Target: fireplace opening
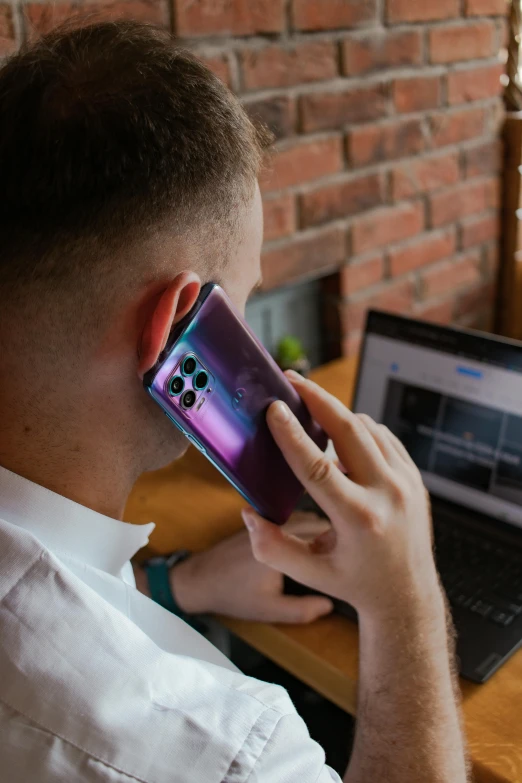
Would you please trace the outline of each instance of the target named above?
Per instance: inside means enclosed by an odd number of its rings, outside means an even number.
[[[338,322],[337,304],[329,292],[332,288],[331,281],[334,276],[306,282],[255,295],[247,304],[246,317],[249,324],[271,354],[277,358],[281,341],[289,337],[294,338],[300,342],[312,368],[341,355]]]

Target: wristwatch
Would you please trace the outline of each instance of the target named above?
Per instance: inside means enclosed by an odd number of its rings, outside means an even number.
[[[169,574],[171,569],[176,565],[186,560],[192,553],[187,550],[178,550],[166,556],[155,556],[147,560],[142,564],[146,573],[150,593],[152,600],[164,607],[164,608],[182,619],[198,631],[202,630],[201,624],[192,616],[187,615],[179,606],[172,591]]]

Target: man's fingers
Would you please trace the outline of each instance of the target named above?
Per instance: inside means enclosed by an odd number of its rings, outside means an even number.
[[[356,503],[363,490],[345,477],[332,462],[311,439],[286,404],[279,401],[271,405],[267,414],[267,421],[273,436],[289,465],[297,477],[312,497],[330,518],[338,516],[339,508],[347,508]]]
[[[331,525],[329,529],[314,538],[310,545],[311,551],[316,554],[327,554],[333,551],[337,543],[337,535],[334,528]]]
[[[309,623],[323,616],[330,614],[333,610],[333,603],[329,598],[317,595],[303,596],[280,595],[271,607],[271,616],[274,622],[297,624],[304,624]]]
[[[283,527],[284,532],[290,534],[307,541],[313,540],[318,536],[332,528],[329,520],[323,518],[312,512],[304,512],[298,511],[293,514]]]
[[[375,441],[358,417],[348,409],[335,397],[314,383],[293,374],[288,376],[305,403],[311,415],[331,438],[340,461],[347,471],[349,476],[359,483],[367,485],[379,479],[379,473],[385,466],[385,461]]]
[[[386,433],[391,442],[403,460],[411,467],[416,468],[415,464],[409,453],[404,445],[396,435],[387,428]]]
[[[282,528],[262,518],[249,507],[242,512],[243,521],[249,532],[252,549],[255,559],[259,562],[290,577],[296,581],[312,586],[316,583],[318,574],[321,564],[311,550],[309,543],[298,538],[284,533]]]
[[[310,556],[309,545],[303,540],[283,532],[282,528],[264,519],[249,507],[242,512],[243,521],[249,532],[253,554],[258,561],[295,579],[295,575],[288,572],[289,567],[293,571],[307,569]]]
[[[365,414],[357,414],[359,419],[369,431],[387,462],[391,467],[396,468],[403,465],[403,459],[398,452],[388,435],[387,428],[378,423],[369,416]]]

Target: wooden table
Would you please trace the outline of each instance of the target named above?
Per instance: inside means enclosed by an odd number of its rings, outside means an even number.
[[[194,448],[182,460],[158,472],[144,475],[137,483],[130,497],[125,517],[129,521],[140,523],[156,521],[156,529],[151,537],[150,548],[157,552],[168,552],[180,547],[197,551],[242,528],[239,512],[245,503],[220,475]],[[343,617],[330,616],[303,627],[297,627],[221,619],[228,628],[255,648],[348,712],[355,715],[358,648],[357,626]],[[522,649],[488,683],[478,686],[462,680],[465,723],[477,783],[522,783]],[[351,401],[356,365],[355,360],[340,360],[315,371],[314,379],[345,402]]]

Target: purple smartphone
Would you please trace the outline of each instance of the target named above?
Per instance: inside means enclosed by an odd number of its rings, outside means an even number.
[[[324,450],[327,443],[326,435],[311,418],[303,403],[280,369],[236,310],[222,289],[217,284],[207,284],[203,288],[196,304],[188,316],[176,326],[156,364],[144,377],[144,386],[170,419],[205,456],[210,460],[261,515],[278,524],[285,523],[303,492],[302,487],[286,462],[271,435],[265,420],[266,409],[275,399],[285,401],[317,444]]]

